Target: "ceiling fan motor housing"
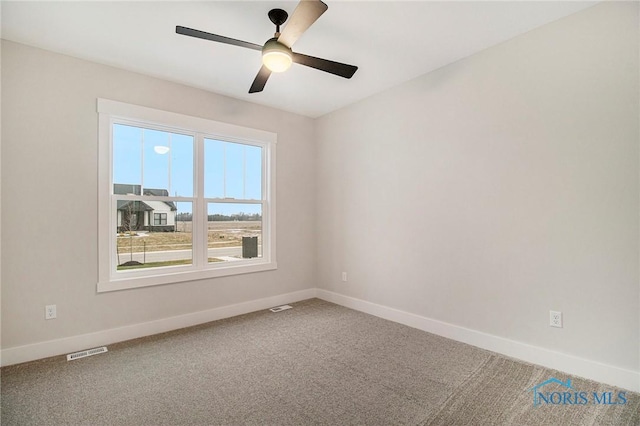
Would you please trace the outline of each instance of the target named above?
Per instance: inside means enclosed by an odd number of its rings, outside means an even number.
[[[276,37],[275,37],[268,40],[264,45],[262,49],[263,64],[273,72],[283,72],[290,68],[292,61],[292,50],[288,47],[278,41]]]

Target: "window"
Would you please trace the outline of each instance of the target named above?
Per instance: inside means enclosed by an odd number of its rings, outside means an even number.
[[[275,151],[276,135],[272,133],[103,99],[99,99],[99,270],[98,291],[109,291],[275,269]]]
[[[158,226],[159,225],[167,225],[167,213],[154,213],[154,225]],[[175,227],[174,230],[175,232]]]

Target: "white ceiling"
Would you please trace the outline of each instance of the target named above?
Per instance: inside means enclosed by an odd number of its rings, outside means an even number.
[[[532,29],[591,6],[597,2],[565,1],[469,1],[357,1],[325,0],[330,9],[294,44],[294,51],[359,66],[351,81],[296,64],[284,74],[272,74],[263,92],[249,95],[248,90],[261,64],[260,52],[174,34],[175,26],[180,25],[260,44],[272,37],[275,28],[266,15],[269,10],[278,7],[292,13],[297,1],[193,1],[31,2],[3,0],[1,4],[2,22],[2,38],[208,90],[216,93],[313,117],[318,117],[514,37]]]

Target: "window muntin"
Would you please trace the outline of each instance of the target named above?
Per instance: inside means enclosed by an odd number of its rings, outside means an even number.
[[[100,238],[99,291],[105,291],[275,269],[275,183],[274,177],[275,153],[275,134],[267,132],[105,100],[99,100],[100,124]],[[121,266],[126,256],[145,265]],[[227,248],[226,255],[216,250],[223,239]],[[168,252],[171,258],[164,265],[159,252]],[[218,215],[215,221],[208,221],[212,215]]]

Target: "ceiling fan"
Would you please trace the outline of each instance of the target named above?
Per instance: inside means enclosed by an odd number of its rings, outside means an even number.
[[[293,62],[350,79],[359,67],[293,52],[290,48],[310,26],[328,9],[327,5],[320,0],[302,0],[297,6],[293,13],[292,17],[281,33],[280,26],[286,22],[288,17],[287,12],[281,9],[272,9],[268,14],[270,21],[277,26],[274,37],[268,40],[263,46],[256,44],[206,32],[181,26],[176,26],[176,33],[184,35],[261,51],[263,64],[249,89],[249,93],[261,92],[272,72],[282,72],[287,70]]]

